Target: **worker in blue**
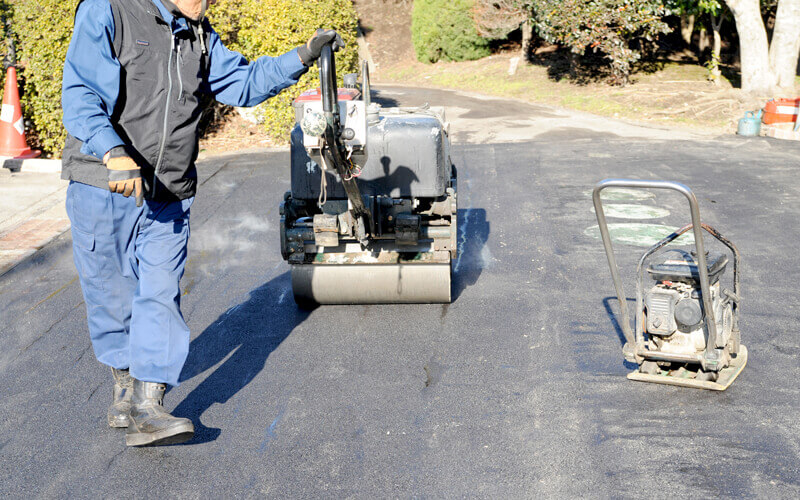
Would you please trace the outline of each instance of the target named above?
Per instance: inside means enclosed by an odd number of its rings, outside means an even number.
[[[319,56],[323,46],[344,47],[341,38],[334,30],[318,30],[306,44],[278,57],[265,56],[249,63],[243,56],[227,49],[204,16],[209,0],[83,0],[77,7],[74,30],[64,65],[62,94],[63,120],[68,134],[63,154],[63,178],[70,180],[65,204],[72,225],[73,253],[87,309],[89,333],[97,359],[112,369],[114,385],[108,416],[109,426],[126,428],[127,446],[170,444],[190,440],[194,431],[192,420],[172,416],[162,405],[166,385],[176,386],[188,353],[190,333],[181,312],[179,283],[186,263],[190,211],[197,187],[198,126],[203,95],[213,96],[218,102],[236,106],[255,106],[297,82]]]

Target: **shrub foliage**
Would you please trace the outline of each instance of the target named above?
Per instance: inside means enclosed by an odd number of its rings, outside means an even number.
[[[600,51],[609,60],[615,82],[624,84],[628,80],[633,64],[641,58],[641,48],[637,48],[633,42],[652,41],[658,34],[668,32],[668,27],[662,18],[665,14],[663,2],[656,0],[528,0],[521,2],[529,5],[537,32],[547,41],[568,47],[576,54],[583,54],[588,50]]]
[[[332,28],[338,30],[347,47],[336,54],[337,74],[340,80],[344,74],[357,71],[358,59],[356,32],[358,18],[351,0],[220,0],[209,10],[209,19],[227,47],[241,53],[250,60],[263,55],[277,56],[305,43],[317,28]],[[265,130],[272,136],[286,138],[294,120],[291,103],[302,91],[319,86],[319,73],[316,66],[303,76],[298,84],[259,106],[257,114],[263,117]]]
[[[63,146],[66,133],[62,125],[61,94],[61,84],[64,61],[72,32],[74,13],[77,4],[77,0],[39,0],[34,2],[28,1],[16,1],[10,3],[10,28],[17,43],[18,70],[21,86],[21,98],[24,116],[33,123],[33,134],[38,138],[37,145],[47,152],[59,152]]]
[[[479,35],[472,17],[474,0],[415,0],[412,12],[412,40],[418,60],[425,62],[474,60],[490,55],[489,42]]]

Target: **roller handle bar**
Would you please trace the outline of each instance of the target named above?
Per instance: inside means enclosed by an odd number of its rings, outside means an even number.
[[[327,152],[321,151],[322,155],[327,155],[342,180],[343,186],[352,206],[351,213],[357,221],[356,226],[356,236],[363,246],[367,244],[369,234],[371,230],[371,216],[365,205],[356,180],[348,175],[345,157],[346,152],[341,142],[341,134],[339,117],[338,90],[335,61],[331,43],[323,46],[318,60],[323,109],[327,124],[326,130],[324,134]]]
[[[321,91],[322,95],[323,111],[333,113],[336,108],[338,117],[338,95],[337,80],[335,62],[331,44],[327,44],[322,47],[320,57],[318,62],[319,66]]]

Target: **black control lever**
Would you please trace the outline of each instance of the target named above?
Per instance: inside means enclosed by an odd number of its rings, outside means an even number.
[[[347,152],[341,141],[341,128],[338,101],[338,88],[336,74],[335,61],[331,44],[324,45],[318,62],[320,71],[320,76],[323,110],[327,124],[325,132],[325,148],[321,152],[334,167],[342,180],[345,191],[352,206],[351,214],[355,222],[355,229],[356,237],[363,246],[367,245],[369,234],[367,229],[371,227],[370,220],[370,214],[365,205],[355,178],[350,174],[346,157]]]

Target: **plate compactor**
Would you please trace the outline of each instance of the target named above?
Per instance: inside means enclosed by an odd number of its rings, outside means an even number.
[[[748,353],[746,347],[740,343],[739,319],[740,287],[740,256],[736,247],[712,227],[701,222],[697,200],[689,187],[676,182],[608,179],[597,184],[593,193],[593,201],[599,226],[621,311],[621,325],[626,341],[623,351],[626,359],[639,365],[638,370],[627,375],[632,380],[722,391],[729,387],[746,365]],[[635,331],[631,331],[627,305],[603,209],[601,191],[610,187],[641,189],[665,189],[677,191],[689,200],[691,223],[666,237],[647,250],[638,261],[637,275]],[[643,269],[648,258],[690,230],[693,230],[695,250],[690,252],[676,249],[666,251],[645,270],[656,283],[644,294]],[[725,245],[733,255],[733,290],[721,287],[721,278],[729,263],[729,257],[722,253],[706,253],[703,242],[703,229]]]
[[[443,109],[428,108],[383,107],[371,101],[368,66],[364,63],[360,85],[356,74],[344,76],[344,88],[337,88],[335,61],[331,47],[325,46],[319,61],[321,88],[304,93],[295,100],[296,125],[291,134],[291,191],[286,193],[280,208],[281,253],[292,267],[292,285],[295,301],[302,306],[321,304],[445,303],[451,302],[451,261],[457,256],[457,236],[456,171],[451,161],[448,131]]]

